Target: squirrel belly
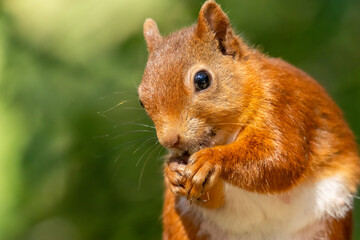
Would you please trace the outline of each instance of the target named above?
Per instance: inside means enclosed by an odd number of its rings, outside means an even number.
[[[164,177],[166,188],[163,212],[163,239],[192,239],[301,240],[351,240],[352,225],[352,206],[360,176],[360,163],[355,140],[339,109],[321,86],[307,74],[282,60],[269,57],[245,44],[243,40],[234,33],[227,16],[215,2],[211,0],[204,3],[200,11],[197,23],[165,37],[161,36],[154,20],[147,19],[144,24],[144,34],[149,54],[142,81],[138,88],[140,102],[154,123],[159,142],[170,151],[164,166]]]
[[[335,176],[334,177],[320,180],[321,181],[311,181],[304,183],[285,193],[268,195],[250,192],[234,186],[228,183],[224,183],[225,204],[217,209],[209,209],[205,207],[194,204],[190,204],[185,197],[180,197],[175,200],[174,208],[177,214],[183,218],[188,215],[193,222],[190,229],[196,229],[194,235],[178,239],[243,239],[250,240],[269,239],[273,240],[292,239],[330,239],[331,234],[338,234],[327,231],[333,219],[340,219],[349,225],[348,221],[351,221],[352,195],[342,183],[341,177]],[[164,216],[165,232],[172,233],[171,230],[175,225],[166,221],[171,213],[164,211]],[[349,234],[352,228],[347,226],[346,228],[341,228],[342,234]],[[348,239],[346,238],[334,238],[337,239]]]
[[[293,240],[312,239],[351,239],[344,237],[351,233],[351,216],[352,196],[341,183],[341,179],[335,178],[325,179],[317,183],[309,182],[283,194],[267,195],[249,192],[225,183],[225,205],[217,209],[208,209],[188,202],[184,196],[176,198],[171,192],[167,193],[164,211],[164,236],[168,236],[168,239],[243,239],[250,240],[267,239],[276,240],[289,239]],[[337,233],[328,231],[334,218],[343,221],[344,225],[337,229]],[[175,202],[170,204],[168,198],[175,198]],[[338,238],[330,238],[334,234],[340,234]],[[180,220],[173,216],[177,216]]]

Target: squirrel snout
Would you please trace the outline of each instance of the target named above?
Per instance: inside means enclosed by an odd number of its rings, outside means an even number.
[[[164,147],[169,148],[177,148],[180,144],[181,138],[179,134],[175,133],[170,133],[166,135],[161,137],[159,140],[159,141]]]

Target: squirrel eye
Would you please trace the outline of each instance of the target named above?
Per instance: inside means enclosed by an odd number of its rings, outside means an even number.
[[[211,82],[210,79],[209,74],[205,71],[200,71],[196,73],[194,77],[194,82],[196,90],[196,91],[200,91],[205,89],[209,87]]]
[[[144,107],[144,106],[141,100],[140,99],[140,104],[143,109]]]

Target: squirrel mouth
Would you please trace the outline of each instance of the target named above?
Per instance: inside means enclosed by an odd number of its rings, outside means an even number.
[[[186,151],[179,157],[181,158],[181,162],[184,162],[182,163],[187,164],[190,157],[190,155],[188,151]]]
[[[235,131],[234,136],[230,136],[226,136],[223,134],[218,134],[218,132],[214,129],[212,129],[206,136],[205,134],[204,140],[201,142],[196,144],[196,147],[185,149],[181,152],[178,152],[176,158],[172,159],[180,164],[187,164],[189,159],[191,155],[200,150],[203,149],[216,146],[219,145],[223,145],[230,142],[234,141],[234,137],[235,135],[236,137],[239,131]],[[215,138],[219,137],[219,139]]]
[[[213,140],[213,139],[217,134],[215,130],[213,129],[212,129],[208,132],[204,132],[204,134],[200,138],[201,140],[197,142],[193,142],[191,145],[184,149],[186,151],[184,151],[179,155],[181,156],[187,161],[191,155],[200,150],[203,149],[215,146],[216,144]]]
[[[174,161],[178,163],[179,164],[183,164],[187,165],[188,161],[190,157],[190,153],[188,151],[184,151],[183,153],[179,155],[172,159],[172,161]]]
[[[189,146],[182,148],[184,149],[179,149],[176,151],[172,150],[172,152],[177,156],[173,159],[180,164],[187,164],[189,159],[191,155],[198,151],[202,149],[209,148],[220,145],[225,145],[233,142],[239,133],[240,129],[235,130],[235,132],[231,134],[228,133],[219,129],[215,129],[213,128],[208,132],[204,134],[203,133],[202,141],[194,143]]]

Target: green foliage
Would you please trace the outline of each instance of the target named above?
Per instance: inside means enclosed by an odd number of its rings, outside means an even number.
[[[54,1],[34,0],[32,5],[26,0],[6,0],[0,14],[0,217],[0,239],[56,240],[61,239],[161,239],[161,213],[163,189],[161,165],[164,151],[156,142],[154,129],[144,125],[153,125],[139,106],[135,87],[140,82],[147,55],[142,35],[142,22],[149,16],[157,21],[162,33],[168,33],[196,21],[197,13],[201,5],[200,1],[172,1],[158,0],[143,2],[139,0],[73,1]],[[229,15],[234,27],[252,43],[262,48],[272,56],[281,57],[308,72],[322,83],[340,106],[356,135],[360,136],[360,71],[360,34],[356,23],[360,22],[360,3],[356,1],[321,0],[317,1],[268,1],[264,0],[248,1],[223,0],[219,2]],[[356,213],[356,239],[360,237],[360,209]]]

